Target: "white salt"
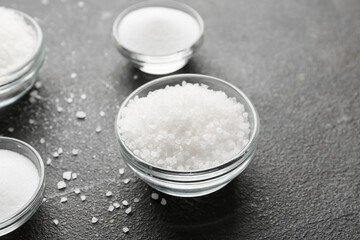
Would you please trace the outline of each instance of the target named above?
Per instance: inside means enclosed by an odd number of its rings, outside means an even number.
[[[127,178],[122,181],[126,184],[127,184],[131,181],[129,180],[131,179]]]
[[[71,180],[72,176],[72,172],[70,171],[65,171],[67,172],[63,172],[63,178],[66,180]]]
[[[57,184],[57,188],[60,190],[66,188],[66,183],[63,181],[59,181]]]
[[[64,203],[67,202],[68,199],[65,197],[61,197],[60,203]]]
[[[120,168],[119,171],[120,175],[123,175],[125,171],[125,169],[124,168]]]
[[[94,224],[99,221],[98,220],[96,217],[92,217],[91,223],[92,222]]]
[[[108,211],[111,212],[114,210],[114,206],[112,205],[111,204],[108,208]]]
[[[184,171],[205,169],[217,166],[229,160],[241,151],[249,141],[250,125],[248,119],[248,114],[245,110],[243,105],[233,98],[229,98],[224,92],[211,90],[206,85],[192,84],[183,81],[182,85],[167,87],[149,93],[147,97],[136,97],[125,107],[121,110],[118,125],[120,137],[134,154],[140,157],[149,163],[162,168]]]
[[[79,194],[80,193],[80,189],[79,188],[75,188],[74,191],[75,194]]]
[[[79,154],[79,150],[77,149],[73,149],[72,151],[72,155],[77,156]]]
[[[59,224],[59,220],[58,219],[54,219],[53,221],[55,225],[58,225]]]
[[[160,204],[164,206],[168,203],[167,202],[165,198],[162,198],[160,203],[162,203]]]
[[[152,193],[151,196],[152,199],[157,200],[159,199],[159,195],[156,193]]]
[[[44,144],[45,143],[45,139],[43,138],[41,138],[40,141],[41,144]]]
[[[0,149],[0,221],[12,215],[23,207],[28,202],[35,192],[39,183],[39,175],[37,170],[35,166],[29,159],[22,155],[12,151]]]
[[[113,204],[115,208],[119,208],[121,205],[117,202],[113,203]]]
[[[86,200],[86,196],[85,195],[81,195],[80,197],[82,201],[85,201]]]
[[[130,207],[126,209],[125,212],[125,213],[129,215],[131,213],[132,209],[131,207]]]
[[[97,132],[95,133],[100,133],[102,130],[103,129],[99,126],[97,126],[95,130]]]
[[[78,174],[76,173],[72,173],[72,178],[73,180],[77,179]]]
[[[31,26],[27,24],[23,16],[8,8],[0,7],[0,72],[0,76],[5,74],[15,69],[27,61],[35,50],[37,42],[36,39],[36,34],[34,30]],[[1,85],[5,84],[8,80],[0,82],[0,86]]]
[[[76,114],[76,118],[81,119],[85,119],[86,117],[86,113],[83,111],[78,111]]]
[[[128,206],[129,204],[130,203],[126,200],[123,200],[122,203],[124,206]]]
[[[127,227],[123,227],[123,229],[122,229],[125,234],[129,232],[129,228]]]
[[[107,191],[109,192],[106,192],[106,197],[109,197],[113,195],[111,191]]]
[[[194,17],[180,10],[164,7],[147,7],[145,8],[138,9],[129,13],[122,19],[118,29],[119,38],[120,42],[123,46],[131,51],[148,55],[156,56],[172,54],[188,48],[197,41],[200,36],[200,26]]]

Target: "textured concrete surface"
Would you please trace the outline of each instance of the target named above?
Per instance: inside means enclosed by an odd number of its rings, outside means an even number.
[[[206,25],[205,43],[188,65],[178,72],[200,73],[222,78],[238,86],[251,98],[258,110],[262,123],[257,153],[249,167],[227,187],[213,194],[199,198],[182,199],[163,195],[169,203],[164,207],[149,197],[153,190],[126,169],[124,176],[119,176],[118,169],[125,166],[119,155],[114,133],[114,121],[119,105],[130,92],[142,84],[157,77],[140,73],[116,52],[111,39],[111,26],[117,14],[136,1],[84,1],[84,7],[76,1],[19,1],[1,0],[0,4],[22,10],[37,18],[45,34],[47,59],[40,73],[41,88],[37,90],[42,99],[33,104],[29,103],[29,95],[7,108],[0,110],[0,134],[25,140],[38,149],[45,160],[61,146],[65,153],[46,167],[46,200],[33,217],[20,228],[1,239],[246,239],[360,239],[360,233],[360,161],[360,2],[356,0],[310,1],[204,1],[185,1],[198,10],[203,17]],[[80,175],[62,191],[57,190],[56,185],[65,170],[75,171]],[[123,208],[108,213],[109,203],[126,199],[131,203],[132,215],[126,215]],[[77,186],[88,198],[84,203],[72,191]],[[78,121],[75,116],[77,110],[85,111],[87,116],[85,121]],[[70,154],[73,147],[81,150],[76,158]],[[61,196],[68,196],[68,203],[60,203]],[[100,219],[98,223],[91,224],[92,215]],[[110,199],[104,195],[109,189],[114,194]],[[124,235],[121,229],[126,226],[131,230]],[[94,132],[97,126],[102,126],[102,133]],[[123,178],[131,178],[130,183],[124,185]],[[73,104],[65,101],[73,95]],[[64,112],[58,113],[57,106],[64,108]],[[57,219],[61,222],[56,226],[52,219]],[[76,73],[78,77],[71,79],[71,73]],[[99,115],[100,111],[106,112],[104,118]],[[141,200],[137,203],[132,202],[135,197]],[[46,143],[40,144],[40,138],[44,138]],[[9,132],[8,127],[14,128],[15,132]],[[80,97],[86,93],[86,100]]]

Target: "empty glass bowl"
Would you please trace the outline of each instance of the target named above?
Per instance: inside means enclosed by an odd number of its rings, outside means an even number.
[[[16,229],[25,223],[37,210],[41,204],[43,200],[43,196],[45,187],[45,177],[44,166],[43,161],[40,155],[33,147],[26,143],[17,139],[5,137],[0,137],[0,149],[12,151],[20,154],[28,158],[34,165],[38,171],[39,176],[39,180],[37,188],[33,195],[25,205],[12,215],[0,221],[0,236],[4,235]]]
[[[142,71],[151,74],[159,75],[171,73],[185,66],[188,61],[203,42],[204,24],[200,15],[192,8],[182,3],[168,0],[149,0],[151,1],[146,1],[133,5],[121,12],[114,22],[112,33],[116,46],[120,53]],[[121,34],[119,32],[119,27],[122,21],[127,15],[133,11],[144,8],[148,8],[149,7],[160,7],[174,9],[184,12],[194,18],[199,28],[199,36],[192,44],[184,49],[178,49],[178,50],[165,55],[144,54],[143,52],[135,52],[125,47],[123,43]],[[148,39],[143,39],[144,43]],[[138,29],[134,29],[135,32]]]
[[[39,25],[33,18],[26,14],[22,12],[15,10],[11,9],[23,17],[27,24],[33,28],[36,34],[37,38],[37,43],[35,48],[31,56],[24,62],[14,69],[4,74],[0,75],[0,108],[10,104],[14,102],[23,96],[26,92],[30,90],[36,81],[38,72],[42,65],[44,61],[44,57],[43,36],[42,31]]]
[[[189,197],[199,196],[211,193],[223,187],[242,172],[247,167],[254,155],[256,148],[260,124],[258,115],[256,109],[246,95],[235,86],[223,80],[204,75],[192,74],[180,74],[157,79],[146,84],[140,87],[128,96],[122,104],[115,122],[116,134],[120,147],[120,152],[124,161],[136,174],[140,178],[154,188],[160,191],[174,196]],[[215,167],[203,170],[189,171],[185,171],[169,170],[152,165],[135,155],[125,144],[121,139],[117,121],[121,118],[121,109],[125,107],[135,96],[144,97],[151,91],[182,83],[183,81],[208,85],[210,89],[222,91],[226,93],[228,97],[233,97],[245,107],[250,125],[250,139],[246,146],[235,156],[228,160],[224,163]]]

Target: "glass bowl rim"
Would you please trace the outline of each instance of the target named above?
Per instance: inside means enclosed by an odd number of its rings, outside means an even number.
[[[144,57],[158,59],[165,58],[163,59],[170,58],[174,58],[180,54],[185,53],[190,49],[196,46],[200,45],[203,39],[204,31],[205,27],[204,22],[200,14],[196,10],[184,3],[176,1],[170,0],[147,0],[149,1],[140,2],[132,5],[128,7],[119,14],[115,20],[113,24],[112,31],[112,36],[116,43],[118,48],[127,56],[131,56],[132,54],[136,54],[139,58]],[[121,43],[118,32],[119,26],[123,18],[129,13],[133,11],[138,9],[156,6],[159,7],[165,7],[169,8],[176,9],[176,8],[166,5],[166,4],[173,5],[177,6],[180,10],[185,9],[192,13],[191,17],[193,17],[199,25],[200,31],[198,38],[193,42],[191,46],[188,47],[169,54],[157,55],[151,55],[145,54],[138,52],[133,51],[123,46]]]
[[[36,45],[31,55],[28,56],[22,63],[17,65],[13,68],[10,68],[10,70],[0,75],[0,78],[15,74],[25,67],[26,66],[31,63],[38,54],[43,44],[43,33],[41,28],[34,18],[27,14],[23,12],[16,9],[4,7],[6,9],[13,11],[23,17],[29,22],[31,27],[35,30],[36,36],[37,38]],[[5,83],[6,84],[0,85],[0,86],[4,86],[12,82],[17,79],[13,80]]]
[[[232,84],[224,80],[210,76],[201,74],[177,74],[158,78],[147,83],[134,90],[122,103],[116,116],[115,123],[115,130],[116,136],[121,148],[127,152],[134,159],[141,165],[155,172],[172,175],[197,175],[206,174],[210,172],[214,172],[232,165],[236,163],[251,150],[254,145],[256,145],[257,139],[259,133],[260,125],[260,120],[257,112],[253,104],[247,96],[238,88]],[[205,169],[183,171],[171,169],[162,168],[149,163],[134,154],[126,145],[121,139],[118,126],[118,121],[120,117],[121,110],[128,104],[130,100],[134,98],[140,92],[158,83],[164,82],[168,80],[174,80],[186,77],[205,78],[209,80],[218,82],[220,84],[226,85],[236,91],[245,101],[240,104],[246,105],[249,107],[253,116],[254,125],[252,133],[248,142],[242,150],[234,156],[222,163],[213,167]]]
[[[40,194],[44,184],[45,180],[45,169],[43,161],[41,156],[36,149],[29,144],[21,140],[15,138],[7,137],[0,136],[0,140],[3,140],[16,143],[17,144],[19,144],[23,146],[29,150],[34,154],[35,158],[39,164],[39,168],[35,166],[39,173],[40,178],[39,179],[38,185],[34,193],[24,206],[23,206],[18,210],[11,215],[4,219],[0,221],[0,225],[9,222],[9,224],[3,227],[5,228],[13,224],[19,220],[20,220],[23,215],[26,215],[27,212],[33,210],[33,208],[28,209],[26,212],[24,212],[28,207],[29,206],[35,203],[34,201],[38,199],[38,195]],[[20,219],[17,218],[20,216]]]

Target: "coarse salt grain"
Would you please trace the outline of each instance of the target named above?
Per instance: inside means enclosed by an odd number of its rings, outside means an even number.
[[[159,199],[159,194],[155,193],[152,193],[151,196],[152,199],[157,200]]]
[[[95,130],[97,132],[95,133],[100,133],[102,130],[103,129],[99,126],[97,126]]]
[[[45,139],[43,138],[41,138],[40,141],[41,144],[44,144],[45,143]]]
[[[80,197],[82,201],[85,201],[86,200],[86,196],[85,195],[81,195]]]
[[[125,234],[129,232],[129,228],[127,227],[123,227],[122,229]]]
[[[119,40],[123,46],[131,51],[152,56],[158,56],[171,54],[190,47],[200,36],[200,27],[195,18],[183,11],[165,7],[144,7],[146,8],[137,9],[125,15],[121,21],[118,28]]]
[[[126,209],[125,212],[125,213],[129,215],[131,213],[132,209],[131,207],[130,207]]]
[[[60,190],[66,188],[66,183],[63,181],[59,181],[57,184],[57,188]]]
[[[10,133],[14,132],[14,128],[10,127],[9,126],[8,130]]]
[[[104,117],[102,116],[105,116],[105,112],[104,111],[100,111],[99,115],[100,113],[100,116]]]
[[[111,212],[114,210],[114,206],[112,205],[111,204],[108,208],[108,211]]]
[[[0,71],[0,75],[3,75],[19,66],[25,62],[31,55],[35,51],[37,39],[36,41],[36,33],[32,27],[26,22],[23,16],[11,9],[0,7]],[[0,80],[0,85],[7,83],[10,79]]]
[[[245,110],[244,106],[233,98],[229,98],[224,92],[211,90],[206,85],[194,84],[184,82],[180,85],[170,86],[151,92],[145,97],[136,97],[120,110],[120,117],[117,122],[121,140],[128,146],[131,151],[149,163],[162,168],[178,170],[198,170],[214,167],[230,159],[241,151],[249,141],[250,125],[248,119],[248,114]]]
[[[61,198],[60,202],[63,203],[67,202],[68,199],[65,197],[61,197]]]
[[[96,217],[92,217],[91,222],[94,224],[98,222],[98,219]]]
[[[0,149],[0,222],[6,218],[11,216],[25,206],[29,201],[35,192],[39,184],[39,175],[37,170],[35,166],[30,159],[18,153],[12,151]]]
[[[63,172],[63,178],[66,180],[71,180],[72,174],[72,172],[70,171],[65,171],[67,172]]]
[[[129,180],[131,179],[127,178],[122,181],[126,184],[127,184],[131,181]]]
[[[107,191],[109,192],[106,192],[106,197],[109,197],[113,195],[111,191]]]
[[[75,188],[74,191],[75,194],[80,194],[80,189],[79,188]]]
[[[164,206],[168,203],[167,202],[165,198],[162,198],[160,203],[162,203],[160,204]]]
[[[50,165],[52,161],[51,158],[47,158],[46,165]]]
[[[140,201],[139,200],[138,198],[134,198],[134,202],[136,203]]]
[[[56,226],[57,225],[59,224],[59,220],[58,219],[54,219],[53,222]]]
[[[72,155],[77,156],[79,154],[79,150],[77,149],[73,149],[72,151]]]
[[[129,204],[130,203],[126,200],[123,200],[122,203],[124,206],[128,206]]]
[[[77,179],[78,174],[76,173],[72,173],[72,178],[73,180]]]
[[[119,171],[120,176],[121,175],[124,174],[125,170],[124,168],[120,168]]]
[[[76,118],[81,119],[85,119],[86,117],[86,113],[83,111],[80,111],[76,112]]]

